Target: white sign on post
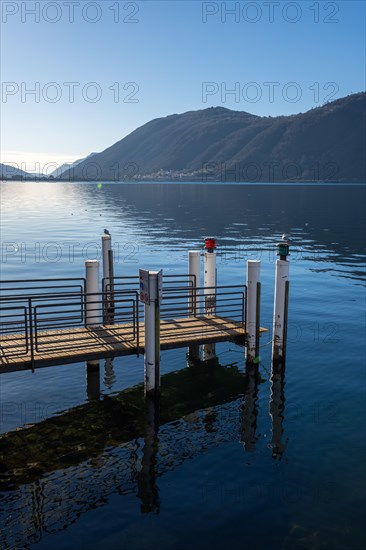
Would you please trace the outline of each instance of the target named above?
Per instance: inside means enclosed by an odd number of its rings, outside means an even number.
[[[141,269],[139,271],[139,290],[140,302],[142,302],[145,304],[149,305],[150,303],[149,275],[149,271]]]

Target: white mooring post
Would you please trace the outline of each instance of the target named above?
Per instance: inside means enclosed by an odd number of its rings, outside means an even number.
[[[160,393],[160,308],[161,288],[162,272],[140,270],[140,295],[140,299],[145,302],[145,316],[144,320],[145,326],[145,358],[144,362],[145,372],[145,396],[156,398]],[[147,277],[142,281],[142,272]],[[141,291],[144,293],[141,297]]]
[[[113,283],[114,271],[113,262],[112,239],[111,235],[108,233],[102,234],[102,253],[103,275],[103,320],[104,324],[114,324],[114,307],[113,290],[114,292]]]
[[[215,239],[207,238],[205,241],[204,264],[204,312],[206,316],[215,315],[216,311],[216,289],[217,283],[216,260],[216,255],[215,251],[216,245]],[[216,357],[215,344],[206,344],[202,345],[203,359],[205,361],[212,359]]]
[[[247,260],[247,313],[246,320],[247,346],[246,359],[248,363],[253,363],[258,362],[259,350],[260,322],[260,270],[261,262],[258,260]]]
[[[188,302],[189,316],[195,317],[200,315],[200,294],[197,288],[200,287],[200,262],[201,250],[192,250],[188,252],[188,270],[190,287],[189,288],[189,298]],[[190,365],[199,359],[200,353],[200,345],[193,345],[188,347],[188,365]]]
[[[86,283],[85,290],[86,294],[85,301],[86,306],[85,319],[85,325],[88,326],[100,325],[100,301],[99,278],[99,260],[87,260],[85,263]]]
[[[277,245],[277,253],[280,258],[276,260],[275,288],[274,303],[272,351],[272,357],[274,362],[284,362],[286,354],[287,325],[288,309],[289,279],[289,263],[286,259],[289,254],[289,245],[288,241],[283,241]]]
[[[201,253],[200,250],[190,250],[188,258],[188,274],[191,275],[190,280],[190,287],[193,287],[194,292],[190,293],[189,304],[189,311],[191,316],[195,316],[199,314],[200,306],[200,301],[199,292],[196,292],[196,288],[200,287],[200,257]]]
[[[103,234],[101,238],[102,238],[102,253],[103,271],[103,275],[104,283],[105,285],[109,283],[109,280],[111,276],[110,271],[109,253],[112,249],[111,239],[111,235],[109,234]]]

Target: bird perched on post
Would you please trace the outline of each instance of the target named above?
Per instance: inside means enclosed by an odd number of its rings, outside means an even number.
[[[108,229],[104,229],[104,234],[109,235],[110,235],[110,231],[109,233]]]
[[[282,236],[282,241],[289,242],[291,242],[289,237],[288,235],[284,233]]]

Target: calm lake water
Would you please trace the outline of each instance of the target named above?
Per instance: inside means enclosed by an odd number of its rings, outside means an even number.
[[[113,235],[116,275],[136,275],[139,268],[164,269],[165,273],[186,273],[188,250],[202,247],[205,236],[217,237],[218,284],[244,284],[247,258],[262,260],[262,292],[261,325],[271,329],[272,319],[276,243],[284,232],[291,235],[289,328],[286,373],[271,372],[270,333],[262,335],[259,371],[246,371],[243,348],[228,343],[217,345],[217,362],[187,369],[185,348],[161,353],[162,395],[159,426],[142,409],[143,358],[127,357],[101,362],[101,402],[88,402],[84,363],[18,373],[0,375],[0,452],[13,453],[19,472],[10,479],[0,477],[0,549],[164,549],[225,549],[229,548],[357,550],[365,546],[365,283],[366,186],[357,185],[141,184],[28,184],[1,183],[1,279],[84,276],[84,260],[100,257],[100,235],[106,227]]]

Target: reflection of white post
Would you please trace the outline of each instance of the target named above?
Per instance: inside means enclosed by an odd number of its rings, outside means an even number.
[[[107,358],[105,359],[104,368],[104,377],[103,381],[105,386],[109,389],[111,389],[113,385],[116,381],[116,377],[113,366],[113,362],[112,358]]]
[[[87,397],[89,401],[99,400],[100,396],[100,369],[99,360],[91,361],[86,362],[86,370],[87,392]]]
[[[86,317],[85,322],[86,326],[96,325],[100,324],[100,302],[99,279],[99,260],[88,260],[85,262],[86,276],[86,284],[85,289],[86,295],[85,299],[86,305]]]
[[[245,451],[250,452],[255,451],[255,445],[258,438],[256,435],[258,410],[258,394],[259,372],[253,363],[247,363],[246,367],[244,393],[244,400],[242,408],[241,421],[241,438]]]
[[[189,285],[189,297],[188,304],[189,316],[194,316],[198,317],[200,314],[200,291],[196,289],[200,286],[200,257],[201,253],[200,250],[193,250],[188,252],[188,270],[190,287]],[[199,359],[200,347],[199,345],[193,345],[188,347],[188,364]]]
[[[141,513],[159,513],[160,506],[159,491],[156,482],[157,475],[156,468],[156,457],[158,449],[159,412],[156,401],[151,399],[146,399],[146,405],[144,439],[144,445],[142,450],[141,469],[137,476],[138,488],[137,494],[141,501]]]
[[[287,446],[287,439],[284,443],[282,440],[284,429],[283,429],[285,397],[284,392],[284,380],[285,370],[284,365],[279,362],[272,362],[271,379],[271,393],[269,409],[269,413],[272,420],[272,436],[271,440],[272,450],[272,458],[281,458]]]
[[[216,268],[216,253],[214,252],[215,242],[213,239],[206,239],[205,243],[204,262],[204,312],[206,316],[215,315],[216,309],[216,288],[209,288],[212,287],[216,287],[217,283]],[[216,357],[215,348],[215,344],[206,344],[202,346],[203,354],[203,360],[206,361]]]
[[[145,395],[155,397],[159,394],[160,390],[160,307],[159,303],[158,272],[149,271],[149,291],[150,303],[145,304],[145,359],[144,363],[145,367]]]
[[[274,305],[273,328],[273,339],[272,356],[274,360],[281,360],[285,359],[286,338],[287,328],[287,312],[289,277],[289,262],[285,260],[279,259],[276,262],[275,288]]]
[[[260,286],[260,261],[256,260],[247,260],[247,315],[246,320],[247,344],[247,353],[246,358],[248,362],[254,362],[259,352],[259,317],[260,305],[259,301],[260,295],[259,296]]]

